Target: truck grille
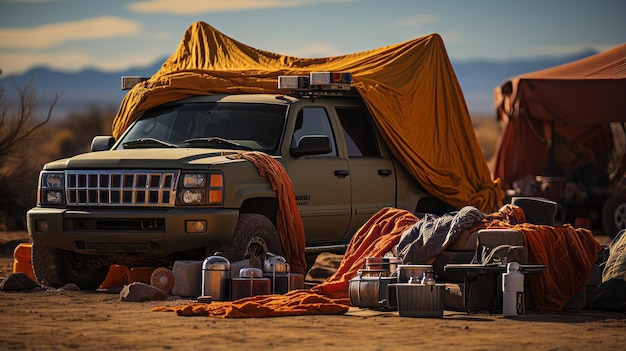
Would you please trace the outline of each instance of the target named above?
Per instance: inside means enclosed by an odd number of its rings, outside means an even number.
[[[68,206],[140,206],[173,207],[175,203],[176,187],[179,171],[134,170],[116,171],[84,171],[67,170],[66,175],[66,194]]]

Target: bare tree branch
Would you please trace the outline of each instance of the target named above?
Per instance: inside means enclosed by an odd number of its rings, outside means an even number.
[[[36,109],[39,103],[36,93],[31,82],[22,87],[15,85],[19,98],[19,104],[16,112],[12,115],[10,103],[8,104],[4,89],[0,86],[0,127],[0,160],[5,157],[14,156],[16,152],[19,152],[21,144],[34,134],[33,133],[44,125],[49,122],[54,107],[60,98],[60,94],[55,94],[50,101],[47,113],[44,119],[34,122],[37,120]]]

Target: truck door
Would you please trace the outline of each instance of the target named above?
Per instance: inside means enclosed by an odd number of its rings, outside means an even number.
[[[286,169],[293,183],[297,203],[303,222],[308,243],[315,242],[338,242],[344,237],[350,223],[351,207],[351,190],[348,163],[346,159],[339,157],[332,126],[325,108],[318,106],[308,106],[300,109],[297,113],[297,117],[293,123],[288,124],[287,131],[291,133],[291,145],[296,146],[301,137],[309,135],[326,135],[330,140],[332,149],[328,154],[297,157],[293,157],[287,152],[283,151],[283,158]]]
[[[352,216],[348,232],[349,237],[360,228],[374,214],[384,207],[395,206],[395,177],[393,165],[387,150],[382,148],[379,144],[370,114],[364,106],[351,106],[347,107],[336,107],[335,110],[341,123],[347,148],[352,192]]]

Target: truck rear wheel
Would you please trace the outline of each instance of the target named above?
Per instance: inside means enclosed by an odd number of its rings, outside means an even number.
[[[605,234],[610,236],[611,238],[615,238],[619,231],[626,228],[626,193],[618,193],[609,197],[605,202],[602,209],[602,228]]]
[[[108,272],[109,266],[100,267],[96,267],[89,263],[91,257],[59,249],[43,246],[33,243],[32,250],[32,260],[33,270],[38,282],[46,286],[57,288],[69,283],[73,283],[83,290],[96,290],[104,280]]]
[[[266,217],[259,214],[243,213],[239,215],[238,222],[231,242],[221,251],[231,262],[246,259],[250,259],[251,266],[259,268],[262,267],[263,258],[268,251],[277,255],[282,255],[282,246],[276,229],[272,222]]]

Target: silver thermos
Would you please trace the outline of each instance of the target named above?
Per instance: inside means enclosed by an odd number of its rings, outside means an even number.
[[[212,301],[226,301],[230,299],[230,273],[231,271],[230,262],[217,251],[213,256],[210,256],[205,259],[202,266],[202,296],[211,296]]]

